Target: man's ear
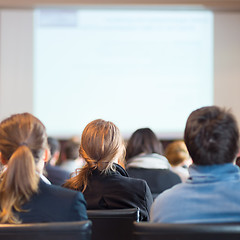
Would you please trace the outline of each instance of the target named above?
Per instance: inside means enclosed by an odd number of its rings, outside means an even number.
[[[7,161],[3,159],[2,153],[0,151],[0,163],[1,161],[2,165],[6,165],[7,163]]]

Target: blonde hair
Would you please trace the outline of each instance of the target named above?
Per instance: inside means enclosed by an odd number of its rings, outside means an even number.
[[[1,152],[3,161],[7,164],[7,168],[0,176],[0,223],[20,223],[21,221],[14,214],[13,210],[19,212],[23,211],[20,206],[29,200],[32,194],[38,191],[38,186],[39,178],[36,172],[36,163],[40,160],[47,145],[47,138],[44,125],[39,120],[29,113],[25,113],[21,114],[15,114],[1,122],[0,127],[0,152]]]
[[[165,155],[169,162],[172,166],[176,166],[180,164],[186,160],[190,158],[187,148],[184,142],[185,141],[180,140],[179,141],[175,141],[167,145],[165,152]]]
[[[110,171],[116,171],[113,164],[114,160],[120,160],[125,158],[125,148],[124,143],[119,130],[112,122],[101,120],[103,119],[98,119],[89,123],[84,129],[82,134],[80,147],[79,152],[81,157],[85,159],[86,163],[83,168],[77,171],[75,177],[73,177],[66,182],[64,186],[72,189],[85,191],[88,183],[88,178],[91,174],[93,170],[97,169],[106,174]]]

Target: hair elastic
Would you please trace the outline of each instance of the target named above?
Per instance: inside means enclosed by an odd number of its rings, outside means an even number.
[[[21,142],[19,146],[27,146],[29,145],[25,142],[22,143]]]

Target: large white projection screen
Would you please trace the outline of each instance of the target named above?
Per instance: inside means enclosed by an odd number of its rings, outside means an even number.
[[[115,9],[63,9],[59,10],[39,9],[35,13],[34,60],[34,114],[41,119],[46,126],[49,135],[60,137],[67,137],[80,134],[87,123],[97,118],[112,121],[120,128],[123,136],[127,137],[138,128],[149,127],[161,138],[176,138],[181,137],[185,126],[186,120],[190,112],[200,107],[213,104],[213,13],[206,11],[172,11],[137,9]]]

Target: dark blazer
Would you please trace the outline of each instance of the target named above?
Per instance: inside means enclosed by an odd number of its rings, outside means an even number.
[[[140,210],[140,220],[149,220],[149,215],[150,209],[153,199],[149,188],[147,184],[144,180],[130,178],[125,170],[120,166],[116,164],[116,172],[111,172],[108,174],[102,174],[98,169],[94,170],[92,174],[88,180],[88,185],[86,189],[83,194],[87,202],[87,209],[115,209],[130,208],[134,208],[138,207]]]
[[[63,169],[58,166],[52,166],[51,164],[47,164],[45,168],[46,172],[47,172],[46,176],[48,179],[52,184],[61,186],[62,185],[66,182],[66,180],[70,178],[71,173]]]
[[[132,177],[135,178],[144,179],[147,183],[151,190],[154,199],[155,199],[157,195],[179,183],[181,183],[181,180],[179,176],[170,170],[168,169],[155,169],[135,168],[131,167],[127,169],[128,174]]]
[[[47,184],[41,180],[40,180],[38,193],[32,196],[29,202],[25,203],[22,207],[22,209],[27,211],[16,213],[22,221],[23,223],[46,222],[76,221],[87,220],[86,203],[82,194],[82,193],[57,186]]]

